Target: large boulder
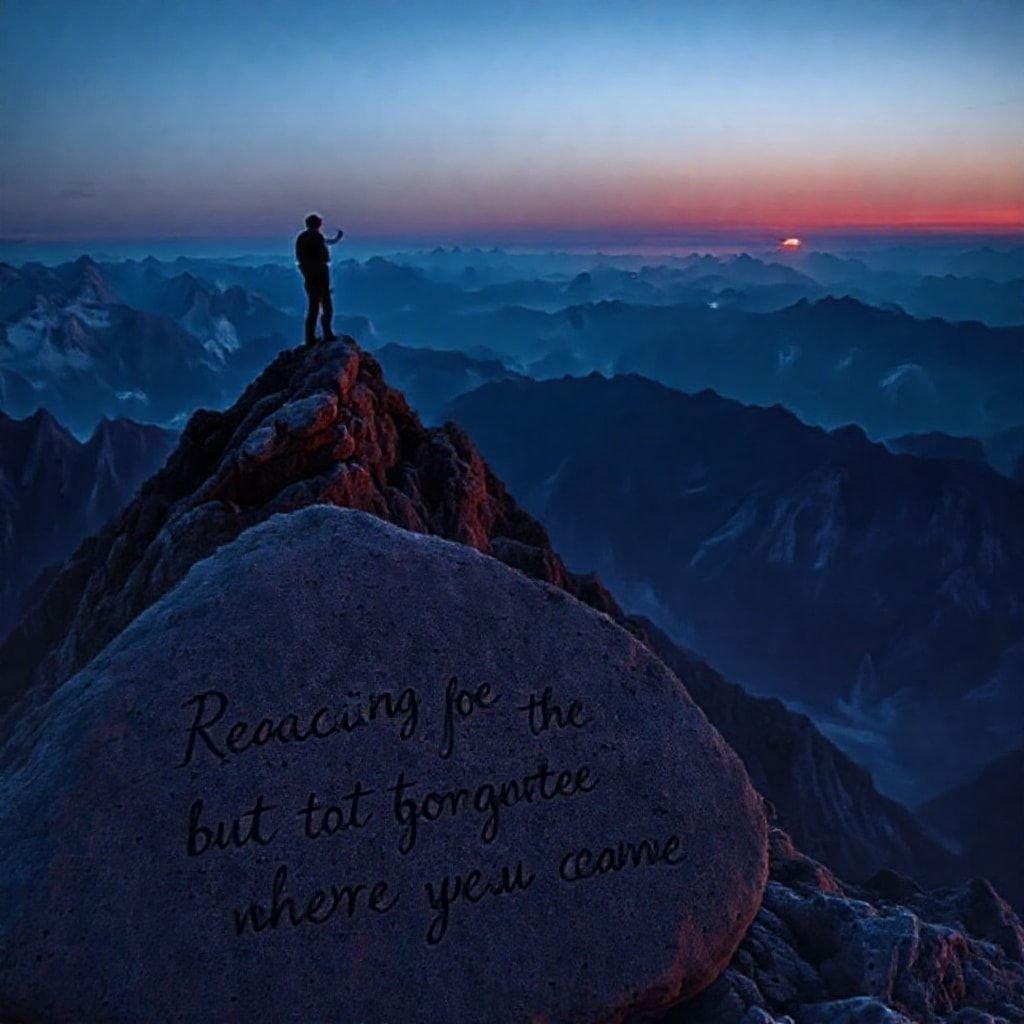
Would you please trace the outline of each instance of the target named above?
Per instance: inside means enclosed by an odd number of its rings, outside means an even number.
[[[266,520],[205,560],[76,675],[14,720],[0,759],[0,1020],[67,1021],[385,1021],[403,1024],[612,1021],[664,1007],[709,985],[726,965],[760,906],[767,869],[764,811],[740,764],[667,668],[625,630],[555,587],[535,581],[468,547],[403,531],[364,513],[320,506]]]

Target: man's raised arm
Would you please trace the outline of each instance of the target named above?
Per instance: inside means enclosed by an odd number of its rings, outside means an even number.
[[[331,239],[324,239],[328,245],[333,245],[342,239],[344,233],[341,229],[337,229],[335,237]]]

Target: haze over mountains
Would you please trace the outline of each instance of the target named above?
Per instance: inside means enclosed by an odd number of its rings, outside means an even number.
[[[423,253],[336,262],[333,275],[338,327],[374,349],[387,343],[463,352],[539,378],[591,372],[638,372],[689,391],[710,386],[723,395],[761,404],[784,403],[808,422],[829,426],[857,422],[874,438],[932,431],[986,437],[1019,427],[1023,418],[1019,390],[1024,314],[993,315],[991,303],[950,311],[949,298],[960,278],[945,276],[936,301],[909,301],[933,275],[908,271],[909,254],[885,253],[851,259],[815,253],[761,259],[746,255],[674,257],[655,265],[630,257],[537,255],[437,250]],[[198,405],[224,405],[293,334],[300,318],[303,295],[290,265],[192,259],[101,262],[85,258],[52,268],[36,264],[0,267],[0,405],[11,415],[26,415],[42,404],[80,434],[88,433],[102,414],[176,425]],[[1024,296],[1024,260],[1019,249],[998,253],[982,250],[935,257],[923,250],[924,263],[997,276],[978,279]],[[863,286],[880,278],[887,282],[886,295]],[[942,322],[934,317],[955,315],[973,320]]]

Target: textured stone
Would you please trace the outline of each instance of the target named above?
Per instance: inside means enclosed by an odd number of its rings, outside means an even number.
[[[984,881],[928,892],[892,872],[884,872],[864,888],[841,883],[831,872],[795,849],[785,833],[770,831],[770,879],[761,909],[728,969],[697,998],[668,1012],[664,1024],[748,1024],[749,1015],[767,1014],[773,1020],[795,1019],[800,1024],[1019,1024],[1024,1021],[1024,966],[1020,954],[1021,924],[1009,906]]]
[[[331,425],[336,418],[338,402],[336,394],[322,391],[305,398],[288,403],[275,413],[274,420],[278,428],[292,436],[299,438],[313,436]]]
[[[759,906],[767,867],[763,809],[739,762],[666,667],[610,618],[467,547],[406,532],[361,513],[320,506],[269,519],[197,565],[82,671],[17,719],[5,745],[0,807],[0,1019],[138,1021],[167,1006],[177,1021],[400,1021],[404,1024],[615,1021],[636,1010],[654,1011],[709,984],[728,962]],[[588,864],[578,853],[658,840],[661,858],[649,864],[649,847],[619,869],[568,883],[562,876]],[[533,799],[515,801],[509,787],[492,830],[493,809],[487,789],[543,769],[563,783],[532,783]],[[549,687],[565,718],[535,735],[523,705]],[[453,688],[476,694],[475,709],[454,715],[448,758],[444,709]],[[329,732],[344,706],[377,712],[353,732]],[[399,795],[425,809],[415,841],[394,808]],[[446,919],[428,900],[461,877],[463,890]],[[341,814],[310,814],[311,831],[340,824],[332,835],[305,835],[310,796]],[[429,803],[424,797],[466,787],[476,803],[457,797]],[[214,846],[218,822],[236,822],[223,850]],[[512,892],[483,894],[505,868]],[[364,885],[351,903],[329,887]],[[275,879],[282,913],[271,915]]]
[[[796,1016],[797,1024],[915,1024],[911,1019],[872,998],[864,997],[855,997],[849,999],[820,1004],[805,1008]]]

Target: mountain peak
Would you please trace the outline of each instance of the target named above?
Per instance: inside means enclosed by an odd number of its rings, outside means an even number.
[[[544,527],[520,509],[457,425],[426,429],[401,394],[386,385],[379,364],[349,337],[330,344],[282,351],[227,412],[199,411],[191,418],[173,455],[121,516],[77,555],[52,585],[49,621],[22,622],[0,652],[6,686],[0,696],[0,706],[9,705],[26,689],[44,657],[52,653],[44,672],[52,685],[77,669],[182,576],[189,566],[244,530],[274,514],[322,502],[359,509],[415,532],[438,535],[466,544],[606,610],[614,606],[603,587],[570,574],[550,546]],[[75,606],[83,578],[93,577],[96,590],[88,606]],[[113,568],[105,559],[119,551]],[[133,572],[145,562],[146,573]]]

